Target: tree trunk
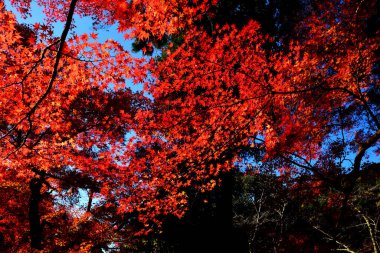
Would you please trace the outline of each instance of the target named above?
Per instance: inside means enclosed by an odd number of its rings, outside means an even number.
[[[41,192],[42,184],[41,179],[37,178],[33,178],[30,182],[30,186],[31,194],[29,202],[29,216],[30,232],[31,244],[31,248],[34,249],[42,250],[42,227],[40,219],[39,208],[39,204],[41,200]]]

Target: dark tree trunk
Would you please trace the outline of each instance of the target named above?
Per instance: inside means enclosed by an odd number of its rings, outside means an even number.
[[[31,247],[34,249],[42,250],[42,227],[40,219],[39,208],[39,204],[41,200],[41,192],[42,184],[41,179],[37,178],[33,178],[30,182],[30,186],[31,194],[29,202],[29,217],[30,229]]]
[[[0,233],[0,250],[5,250],[5,239],[2,233]]]

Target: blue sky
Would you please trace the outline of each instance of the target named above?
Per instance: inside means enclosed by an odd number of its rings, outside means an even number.
[[[74,21],[75,27],[69,35],[69,37],[73,35],[73,33],[80,35],[84,33],[90,33],[95,32],[98,36],[98,41],[103,42],[108,39],[112,39],[118,42],[130,53],[135,57],[140,58],[144,56],[140,53],[132,53],[132,40],[126,40],[123,34],[117,32],[117,24],[112,25],[106,25],[99,27],[95,30],[93,27],[93,20],[89,17],[79,17],[78,15],[74,15]],[[44,20],[45,16],[42,7],[37,4],[35,0],[31,2],[31,15],[25,19],[18,13],[16,9],[11,6],[9,0],[4,0],[7,9],[12,11],[16,16],[20,24],[21,23],[33,25],[37,23],[42,24],[46,22]],[[60,22],[53,23],[54,36],[60,37],[62,32],[64,28],[64,23]],[[132,80],[127,80],[127,87],[131,88],[132,92],[137,92],[142,91],[142,84],[133,84]]]
[[[95,32],[92,25],[93,21],[90,17],[81,18],[77,15],[74,16],[75,27],[74,32],[79,35],[85,33],[89,33],[94,32],[98,34],[98,38],[100,42],[109,39],[113,39],[119,42],[127,50],[131,53],[132,46],[131,48],[132,41],[124,39],[123,35],[117,32],[117,25],[107,26],[99,28],[99,26]],[[30,24],[32,25],[36,23],[44,23],[44,15],[42,11],[42,7],[38,6],[36,2],[32,0],[31,9],[31,16],[25,19],[21,17],[20,13],[17,12],[16,9],[11,6],[9,0],[4,0],[7,9],[15,13],[17,18],[20,23]],[[58,37],[60,36],[64,27],[64,23],[58,22],[54,24],[54,35]],[[141,54],[137,54],[135,55],[141,57]]]

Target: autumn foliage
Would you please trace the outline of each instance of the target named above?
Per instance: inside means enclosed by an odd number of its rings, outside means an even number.
[[[8,252],[28,252],[32,250],[47,252],[98,252],[110,248],[127,248],[134,243],[135,237],[162,231],[167,217],[185,218],[195,197],[222,187],[224,179],[237,170],[249,178],[255,174],[274,175],[276,188],[290,201],[296,201],[299,206],[317,205],[317,199],[323,196],[325,201],[322,210],[335,226],[335,231],[310,223],[321,236],[329,237],[355,215],[367,217],[360,208],[376,213],[372,207],[358,205],[365,179],[371,175],[377,179],[380,131],[379,31],[375,24],[379,14],[374,1],[327,1],[323,4],[316,3],[293,27],[291,38],[277,36],[253,17],[236,24],[220,21],[218,11],[228,1],[200,0],[187,1],[127,0],[107,1],[49,1],[39,0],[46,16],[46,24],[23,25],[0,3],[0,158],[0,250]],[[111,39],[100,43],[97,33],[77,35],[70,33],[74,14],[93,17],[95,24],[117,24],[119,32],[127,38],[141,42],[143,53],[151,52],[160,40],[161,57],[134,57],[118,42]],[[375,227],[370,240],[353,245],[358,248],[368,247],[378,252],[378,232]],[[24,16],[32,13],[30,1],[10,1]],[[286,241],[293,245],[306,243],[309,235],[289,233]],[[66,24],[60,37],[54,37],[51,25],[57,20]],[[349,244],[333,236],[336,246],[351,250]],[[131,91],[131,83],[144,85],[142,91]]]

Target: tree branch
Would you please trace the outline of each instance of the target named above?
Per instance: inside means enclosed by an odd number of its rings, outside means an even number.
[[[15,130],[17,126],[21,124],[25,119],[30,118],[32,114],[36,111],[38,107],[46,98],[50,92],[53,86],[55,80],[58,74],[58,69],[61,58],[63,54],[63,50],[66,39],[72,23],[75,7],[78,0],[71,0],[70,6],[65,26],[60,38],[57,42],[59,42],[59,47],[56,56],[52,74],[47,88],[42,96],[38,100],[25,116],[20,119],[11,129],[9,129],[7,133],[0,137],[0,140],[8,136]],[[54,43],[45,49],[39,61],[36,62],[37,65],[43,58],[45,53],[48,48],[55,44]],[[34,69],[36,64],[32,69],[27,75]],[[25,76],[23,79],[24,80]]]
[[[68,33],[70,29],[73,17],[76,4],[78,0],[72,0],[70,4],[70,7],[65,26],[61,36],[60,39],[59,47],[57,52],[52,75],[47,88],[45,92],[35,104],[32,108],[28,113],[27,115],[29,115],[33,114],[38,107],[46,97],[47,97],[51,90],[53,86],[55,80],[58,74],[58,68],[60,60],[62,56],[64,46]]]
[[[375,134],[371,136],[368,140],[360,145],[358,152],[355,158],[354,163],[353,171],[350,173],[355,174],[360,170],[361,161],[366,151],[374,145],[380,138],[380,128]]]
[[[351,249],[350,248],[350,247],[343,243],[337,240],[332,236],[326,232],[319,228],[315,226],[313,226],[313,228],[320,232],[326,236],[327,236],[328,239],[333,241],[342,247],[343,248],[338,248],[337,251],[345,251],[351,253],[355,253],[355,251]]]

